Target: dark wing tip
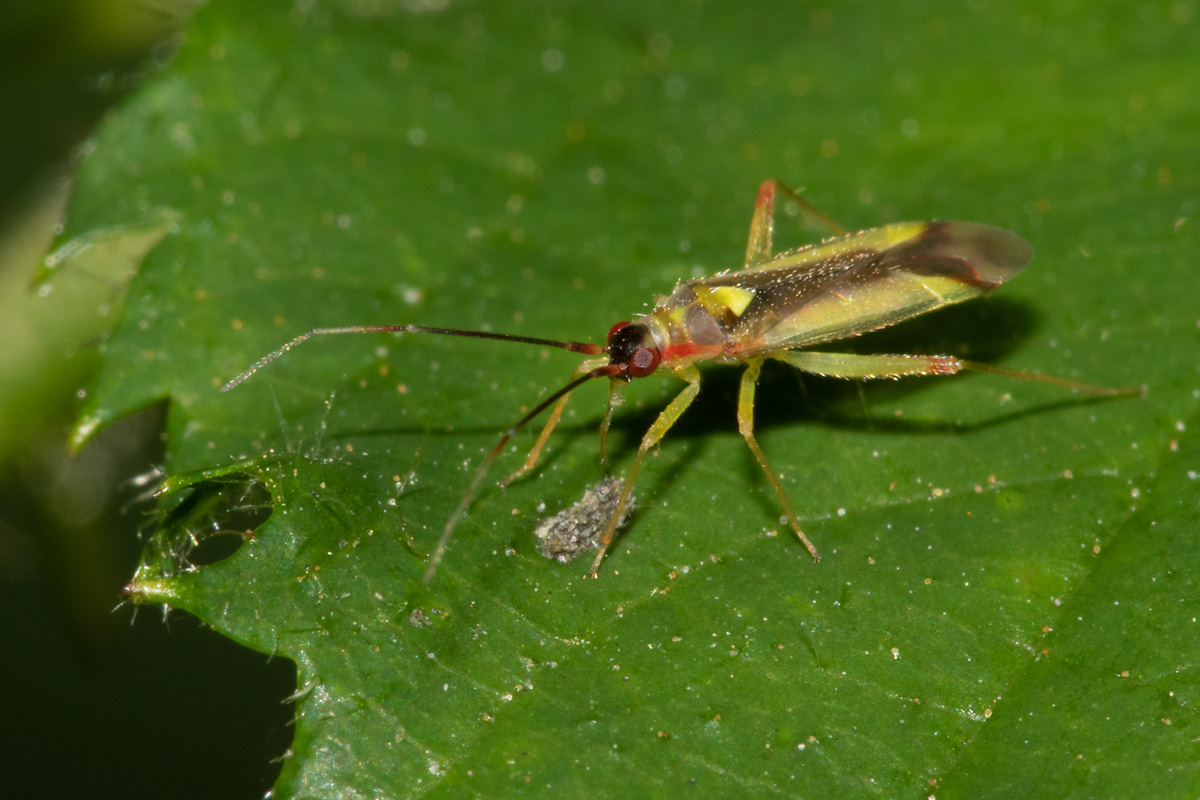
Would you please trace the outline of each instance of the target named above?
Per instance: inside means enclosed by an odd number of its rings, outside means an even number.
[[[969,282],[983,287],[993,287],[1009,280],[1019,274],[1032,258],[1033,251],[1029,243],[1018,235],[1008,230],[987,224],[967,222],[944,222],[934,224],[938,234],[930,238],[931,254],[960,260],[969,267]]]
[[[1024,239],[1008,230],[986,224],[954,221],[929,222],[920,233],[890,248],[883,255],[882,262],[885,267],[899,268],[916,275],[935,275],[953,279],[965,285],[988,291],[1016,276],[1032,258],[1032,248]]]

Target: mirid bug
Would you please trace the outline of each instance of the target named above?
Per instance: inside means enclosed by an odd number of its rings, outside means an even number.
[[[511,437],[552,405],[551,415],[522,466],[505,484],[533,469],[573,390],[590,379],[610,378],[609,402],[600,429],[600,457],[608,474],[607,435],[622,387],[632,379],[647,377],[663,369],[686,382],[685,388],[662,411],[644,435],[611,512],[589,574],[594,578],[619,526],[646,453],[665,435],[700,393],[699,362],[745,363],[737,408],[738,429],[777,496],[791,528],[815,561],[821,556],[804,533],[785,490],[754,436],[753,411],[756,382],[765,359],[776,359],[808,373],[848,379],[870,379],[953,374],[965,369],[1045,383],[1098,396],[1136,394],[1137,390],[1098,387],[1066,379],[938,355],[864,355],[803,349],[862,334],[984,294],[1017,275],[1033,256],[1031,246],[1018,235],[998,227],[966,222],[899,223],[849,234],[780,182],[768,179],[758,190],[743,269],[679,283],[670,295],[659,298],[650,314],[612,325],[604,345],[407,324],[319,328],[304,333],[265,356],[224,386],[226,392],[296,345],[318,335],[379,332],[432,334],[501,340],[559,348],[589,356],[562,388],[550,395],[506,431],[476,471],[456,510],[448,519],[423,577],[428,583],[444,555],[452,532],[471,504],[485,476]],[[804,213],[826,225],[836,238],[775,255],[771,249],[776,195],[781,192],[795,201]]]

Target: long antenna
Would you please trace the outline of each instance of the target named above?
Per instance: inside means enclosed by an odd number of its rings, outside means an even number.
[[[325,335],[381,332],[431,334],[507,341],[552,347],[593,356],[605,353],[604,346],[590,343],[550,340],[542,338],[496,333],[404,324],[323,328],[317,328],[301,334],[274,351],[264,356],[222,387],[222,391],[228,391],[246,380],[259,370],[285,353],[314,336]]]
[[[407,324],[316,328],[297,336],[274,351],[264,356],[222,387],[222,391],[229,391],[290,350],[315,336],[381,332],[431,334],[508,341],[556,348],[597,357],[607,352],[604,346],[590,343],[552,340],[535,337]],[[595,378],[618,375],[622,369],[620,365],[610,363],[598,367],[573,380],[546,398],[506,431],[476,471],[471,483],[456,509],[447,521],[423,577],[424,584],[430,582],[445,553],[449,539],[458,522],[468,509],[488,471],[510,439],[541,413],[582,384]]]

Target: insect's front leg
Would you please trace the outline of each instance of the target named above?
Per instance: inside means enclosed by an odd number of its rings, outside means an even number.
[[[739,430],[775,492],[795,533],[814,560],[820,561],[820,555],[815,547],[803,532],[786,493],[779,479],[753,435],[753,413],[756,385],[763,361],[763,356],[749,359],[741,381],[738,406],[738,424]]]
[[[559,421],[571,394],[569,392],[559,399],[553,408],[547,422],[522,466],[502,481],[502,486],[506,487],[516,480],[525,475],[535,467],[549,438]],[[576,380],[592,370],[607,363],[608,358],[588,359],[579,365],[572,375],[571,381]]]
[[[657,443],[675,423],[691,404],[698,394],[700,386],[700,373],[694,366],[679,368],[674,374],[689,383],[682,392],[676,396],[660,414],[643,437],[637,453],[626,475],[620,496],[599,543],[599,549],[589,573],[589,577],[596,578],[599,567],[620,523],[622,511],[628,501],[636,477],[639,472],[647,451]]]
[[[611,422],[616,408],[621,402],[621,391],[624,385],[622,380],[615,379],[610,381],[608,401],[605,414],[601,424],[599,433],[601,462],[606,476],[611,476],[611,471],[608,456],[608,436],[611,426]]]
[[[845,229],[827,217],[797,193],[777,179],[768,179],[760,185],[752,218],[746,253],[745,267],[753,267],[770,261],[773,255],[772,244],[776,193],[781,192],[798,204],[803,214],[818,223],[827,231],[836,236],[846,235]]]

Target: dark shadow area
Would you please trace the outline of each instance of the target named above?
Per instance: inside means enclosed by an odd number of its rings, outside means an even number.
[[[4,145],[0,152],[0,226],[13,215],[19,216],[24,203],[46,183],[64,174],[68,159],[80,142],[90,135],[105,113],[138,85],[151,64],[167,56],[175,46],[170,36],[186,19],[191,7],[182,2],[134,3],[106,0],[85,4],[53,0],[7,0],[0,8],[0,138]],[[105,17],[113,23],[107,26],[96,24]]]
[[[8,691],[5,706],[4,786],[14,797],[257,798],[270,788],[280,768],[278,760],[291,744],[295,669],[291,661],[259,654],[216,634],[185,613],[173,612],[165,620],[161,607],[121,604],[121,588],[132,576],[143,545],[141,533],[152,516],[153,465],[161,463],[164,405],[114,424],[72,460],[60,436],[35,441],[0,481],[0,641],[5,642],[0,677]],[[243,531],[262,511],[258,496],[237,482],[214,493],[221,499],[202,518],[217,522],[220,529]]]
[[[174,506],[164,512],[154,535],[156,544],[178,569],[211,564],[233,555],[270,517],[273,509],[271,497],[262,484],[246,475],[231,474],[222,480],[213,479],[199,482],[182,491]]]
[[[122,604],[120,589],[134,573],[153,501],[148,498],[162,457],[163,405],[113,425],[74,458],[67,458],[65,438],[72,402],[56,397],[28,404],[30,416],[5,422],[23,430],[21,442],[0,465],[0,676],[5,688],[4,741],[0,763],[4,796],[26,798],[260,798],[270,788],[280,769],[278,760],[291,744],[295,667],[290,661],[253,652],[211,631],[189,615]],[[0,235],[50,240],[49,229],[30,235],[27,228],[53,222],[30,213],[68,173],[73,152],[101,121],[175,45],[171,37],[196,5],[184,2],[8,0],[0,8]],[[82,386],[85,370],[65,361],[60,370],[80,370],[51,383]],[[0,269],[26,269],[37,263],[38,253],[23,253]]]

